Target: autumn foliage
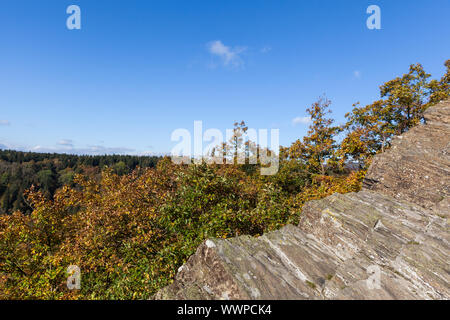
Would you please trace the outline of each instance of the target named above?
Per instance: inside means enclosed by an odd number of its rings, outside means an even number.
[[[61,188],[51,197],[41,190],[32,188],[26,192],[26,200],[33,209],[31,215],[20,212],[0,216],[0,299],[148,299],[159,289],[172,281],[177,270],[204,240],[210,237],[227,238],[245,234],[256,236],[289,223],[298,223],[303,204],[310,200],[319,199],[337,192],[342,193],[358,191],[372,156],[388,147],[393,136],[404,132],[421,121],[424,110],[434,103],[449,96],[449,76],[450,62],[446,61],[447,73],[441,80],[428,81],[429,76],[420,65],[412,65],[408,74],[381,85],[381,99],[368,106],[355,106],[347,116],[347,123],[337,126],[329,116],[330,102],[323,97],[308,109],[312,122],[308,134],[280,152],[280,171],[274,176],[261,176],[258,170],[251,170],[248,164],[210,164],[174,165],[168,157],[158,162],[156,168],[138,168],[131,173],[120,175],[112,169],[105,169],[99,177],[86,174],[76,174],[72,183]],[[68,290],[66,285],[68,265],[81,267],[81,290]],[[237,129],[244,130],[245,124],[240,122]]]

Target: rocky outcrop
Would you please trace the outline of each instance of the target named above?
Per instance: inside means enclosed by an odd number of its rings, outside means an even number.
[[[256,238],[245,236],[229,239],[210,239],[204,242],[180,269],[173,283],[156,294],[155,299],[450,299],[450,254],[448,225],[449,183],[450,102],[448,101],[429,109],[426,114],[427,123],[413,129],[394,140],[391,149],[375,158],[365,181],[365,189],[359,193],[339,194],[305,204],[299,226],[290,225]]]
[[[396,137],[392,142],[391,148],[385,152],[375,157],[363,183],[364,188],[386,194],[398,199],[406,200],[417,204],[425,208],[432,208],[442,202],[441,206],[447,204],[447,213],[449,212],[448,201],[450,194],[450,104],[448,100],[426,110],[424,115],[427,125],[420,125],[413,128],[404,135]]]

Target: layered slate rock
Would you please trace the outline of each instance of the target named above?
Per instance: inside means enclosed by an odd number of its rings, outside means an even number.
[[[388,196],[370,191],[342,195],[336,194],[323,200],[310,202],[304,207],[300,229],[334,252],[341,261],[335,273],[335,280],[324,285],[324,297],[329,298],[361,299],[365,298],[400,299],[448,299],[450,295],[449,259],[450,255],[448,227],[446,219],[438,216],[433,212],[411,203],[396,200]],[[372,285],[368,284],[366,279],[372,279],[368,274],[378,269],[380,273],[380,288],[374,290]]]
[[[450,298],[449,238],[446,220],[417,205],[397,200],[391,197],[370,191],[342,195],[337,194],[318,201],[310,201],[304,208],[300,227],[290,225],[257,238],[246,236],[229,239],[211,239],[202,244],[194,255],[181,267],[174,283],[160,291],[155,298],[162,299],[446,299]],[[379,273],[379,282],[373,280]]]
[[[431,208],[440,202],[448,208],[448,200],[450,193],[450,101],[446,100],[427,110],[424,115],[426,123],[413,128],[405,134],[393,139],[391,148],[375,157],[363,183],[364,188],[384,193],[399,199],[410,201],[426,208]]]
[[[391,149],[374,160],[365,183],[366,189],[358,193],[338,194],[305,204],[299,226],[288,225],[277,231],[271,232],[257,238],[246,236],[228,239],[212,239],[205,241],[180,269],[173,283],[156,294],[155,299],[450,299],[450,254],[448,221],[449,197],[449,105],[448,101],[429,109],[426,114],[427,124],[415,128],[394,141]]]

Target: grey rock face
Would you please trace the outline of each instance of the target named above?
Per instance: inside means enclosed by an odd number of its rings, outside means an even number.
[[[367,189],[358,193],[338,194],[305,204],[299,226],[290,225],[256,238],[245,236],[229,239],[212,239],[205,241],[180,269],[173,284],[156,293],[155,299],[450,299],[449,235],[447,222],[449,209],[449,167],[450,101],[429,109],[427,113],[427,124],[413,129],[394,141],[392,149],[376,157],[371,167],[365,184]]]
[[[397,198],[415,203],[425,208],[431,208],[446,198],[450,197],[450,103],[448,99],[425,111],[426,125],[418,125],[402,136],[397,137],[393,140],[391,148],[385,152],[374,157],[372,164],[367,173],[363,184],[364,188],[380,192]]]

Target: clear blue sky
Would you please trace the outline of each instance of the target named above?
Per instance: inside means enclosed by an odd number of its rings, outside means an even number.
[[[306,116],[305,109],[324,92],[331,101],[334,116],[340,123],[354,102],[369,103],[379,97],[378,88],[382,83],[406,72],[410,64],[420,62],[433,77],[440,78],[444,72],[443,62],[450,57],[450,0],[414,1],[352,1],[282,0],[226,1],[170,0],[152,1],[3,0],[0,5],[0,147],[27,150],[87,153],[122,153],[137,154],[169,152],[175,143],[170,141],[171,132],[179,127],[193,130],[193,120],[202,120],[204,128],[217,128],[224,132],[237,120],[244,120],[253,128],[280,128],[280,144],[287,145],[305,134],[308,125],[301,123],[293,124],[293,119]],[[67,30],[66,25],[66,8],[73,3],[81,7],[82,30]],[[372,3],[381,7],[382,30],[369,30],[366,26],[366,8]]]

